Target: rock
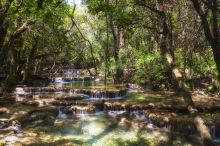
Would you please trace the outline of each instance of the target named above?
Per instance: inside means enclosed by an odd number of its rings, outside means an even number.
[[[13,133],[11,134],[15,133],[13,134],[17,133],[16,134],[21,132],[21,126],[18,122],[14,121],[10,122],[7,118],[5,121],[1,121],[0,133],[3,134]]]
[[[18,140],[18,137],[14,136],[9,136],[4,138],[5,143],[13,143]]]
[[[15,92],[15,93],[19,95],[24,95],[28,93],[23,89],[25,88],[20,87],[16,87]]]
[[[151,108],[155,108],[155,104],[154,103],[150,103],[147,105]]]
[[[55,97],[55,100],[79,100],[83,98],[83,96],[77,95],[73,96],[63,96]]]
[[[0,119],[0,129],[2,129],[8,127],[10,125],[9,120],[10,119]]]
[[[23,101],[25,102],[21,102],[21,104],[29,106],[35,106],[35,107],[39,105],[40,104],[36,101]]]
[[[64,121],[59,119],[57,119],[56,121],[55,119],[54,126],[63,126],[64,125]]]
[[[78,114],[91,114],[95,113],[96,107],[92,105],[74,105],[70,107],[69,110],[73,111],[73,113]]]
[[[56,118],[58,114],[58,112],[56,108],[40,108],[35,110],[34,110],[28,113],[22,121],[22,124],[28,124],[32,122],[34,123],[32,124],[39,124],[46,125],[50,124],[49,125],[54,123],[54,121]],[[38,122],[41,120],[42,120],[42,122]]]
[[[63,81],[62,77],[57,77],[53,80],[58,83]]]
[[[1,108],[0,109],[0,115],[3,114],[7,113],[5,114],[7,114],[11,111],[7,108],[3,107]]]

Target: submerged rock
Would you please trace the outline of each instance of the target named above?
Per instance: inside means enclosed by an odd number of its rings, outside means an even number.
[[[63,96],[58,96],[53,99],[57,100],[61,100],[59,101],[66,100],[64,101],[75,100],[79,100],[83,99],[83,96],[81,95],[75,95],[69,96],[65,95]]]
[[[49,123],[49,125],[53,124],[58,114],[58,112],[56,108],[38,108],[40,109],[33,110],[28,113],[24,118],[23,120],[22,118],[22,125],[27,125],[31,123],[31,122],[36,125],[37,124],[48,125]]]
[[[2,134],[6,134],[11,133],[16,134],[21,132],[21,125],[16,121],[11,121],[7,119],[3,120],[1,120],[0,127],[0,133]]]
[[[157,127],[165,129],[171,132],[176,132],[188,135],[192,135],[199,136],[196,126],[194,122],[194,118],[189,115],[180,114],[178,115],[173,113],[167,112],[158,111],[156,112],[145,111],[145,115],[148,120],[149,121]],[[216,118],[215,120],[215,118],[210,121],[208,118],[203,117],[205,123],[209,129],[213,139],[217,139],[220,138],[220,132],[219,134],[220,128],[220,124]],[[203,115],[202,115],[200,116],[205,116]]]
[[[55,119],[54,126],[62,126],[66,123],[62,120],[58,119],[56,121]]]
[[[21,103],[21,104],[29,106],[34,106],[35,107],[39,106],[39,103],[36,101],[24,101],[22,102]]]

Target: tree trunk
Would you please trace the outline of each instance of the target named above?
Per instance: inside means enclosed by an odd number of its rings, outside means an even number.
[[[9,74],[6,79],[5,84],[5,92],[11,92],[13,89],[18,79],[18,68],[20,59],[19,52],[14,49],[12,49],[9,54],[11,55],[11,59],[10,70]]]
[[[216,45],[211,48],[213,48],[212,51],[213,49],[213,54],[215,62],[217,67],[218,75],[218,79],[220,82],[220,44],[219,44],[217,45]]]
[[[212,142],[212,138],[208,128],[205,124],[203,120],[199,115],[195,105],[192,99],[192,96],[190,91],[187,87],[185,83],[184,84],[183,76],[178,68],[175,63],[175,59],[172,46],[169,44],[172,44],[169,35],[172,35],[172,33],[170,33],[169,27],[168,27],[166,18],[162,18],[164,19],[163,28],[163,30],[161,46],[162,56],[165,57],[165,58],[169,64],[172,72],[172,76],[176,86],[176,91],[181,93],[183,97],[186,104],[188,110],[191,116],[192,115],[194,118],[194,123],[201,137],[202,142],[204,146],[213,146],[215,145],[213,141]]]
[[[31,74],[30,70],[31,64],[31,58],[29,57],[28,56],[27,60],[24,71],[23,80],[23,82],[29,82],[30,78],[30,74]]]
[[[218,8],[219,10],[219,2],[218,4],[217,0],[207,1],[202,1],[202,2],[198,0],[191,0],[193,4],[194,8],[200,17],[202,26],[203,28],[206,39],[209,43],[212,48],[214,57],[214,60],[216,64],[218,73],[218,81],[220,81],[220,42],[220,32],[218,20],[219,16]],[[210,9],[210,15],[206,15],[208,14],[206,8]],[[209,3],[209,5],[206,4]]]
[[[9,26],[8,22],[3,22],[4,24],[3,23],[1,27],[0,25],[0,64],[3,65],[5,57],[7,53],[7,49],[6,49],[2,46],[4,46],[5,39],[7,34],[8,26]]]
[[[38,38],[40,37],[38,37],[35,39],[36,41],[33,46],[31,50],[29,55],[28,55],[24,70],[23,81],[24,82],[28,82],[30,80],[31,70],[30,72],[31,66],[31,64],[35,55],[37,51]]]
[[[123,77],[123,71],[120,64],[119,59],[119,51],[122,45],[122,32],[118,30],[118,29],[115,25],[112,19],[112,16],[110,16],[110,26],[113,37],[113,41],[114,53],[115,66],[115,70],[114,79],[116,83],[120,83]]]

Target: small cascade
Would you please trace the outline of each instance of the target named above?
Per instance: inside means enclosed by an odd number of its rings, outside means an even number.
[[[100,82],[102,80],[99,78],[97,78],[96,77],[95,82]]]
[[[67,95],[55,96],[53,97],[53,101],[51,101],[52,106],[53,105],[62,106],[69,106],[75,104],[76,104],[77,100],[81,100],[85,97],[81,95],[76,95],[72,94],[74,95]]]
[[[92,105],[85,105],[87,104],[83,105],[84,104],[80,105],[74,105],[69,108],[72,112],[72,113],[76,115],[87,114],[95,114],[96,110],[96,107]]]
[[[62,93],[67,92],[71,89],[59,87],[49,86],[45,86],[47,87],[18,87],[15,89],[15,93],[18,95],[23,95],[34,94],[38,94],[53,93]]]
[[[127,94],[127,90],[125,89],[110,90],[105,91],[101,89],[100,90],[94,89],[76,89],[68,87],[46,86],[48,87],[17,87],[15,93],[18,95],[22,95],[39,94],[71,94],[69,95],[76,94],[85,95],[89,97],[91,101],[92,100],[119,100]]]
[[[24,95],[29,94],[23,89],[25,88],[19,87],[18,86],[15,90],[16,95]]]
[[[118,100],[120,99],[127,94],[126,90],[121,89],[123,90],[118,89],[120,90],[112,91],[100,91],[96,90],[88,91],[82,91],[82,93],[87,95],[91,98],[89,99],[96,100]]]
[[[63,81],[62,77],[55,77],[54,82],[57,83],[62,83]]]
[[[125,112],[127,111],[108,111],[108,115],[112,117],[116,117],[121,116],[127,113]]]
[[[60,119],[67,119],[68,117],[65,113],[64,114],[59,106],[58,110],[58,114],[57,118]]]
[[[60,74],[59,75],[59,76],[54,77],[53,81],[57,84],[63,84],[75,82],[82,82],[82,84],[86,81],[93,81],[94,79],[94,77],[87,76],[89,75],[81,70],[71,69],[63,69],[62,73]]]
[[[64,70],[63,71],[63,76],[68,77],[75,76],[76,75],[76,71],[75,73],[73,69],[66,69]]]
[[[139,121],[146,122],[148,122],[146,117],[143,111],[141,110],[137,110],[139,111],[134,111],[130,112],[130,116],[133,117]]]
[[[127,104],[123,104],[118,102],[113,103],[109,102],[106,102],[104,105],[104,110],[107,111],[129,111],[128,105]]]
[[[109,99],[108,93],[107,95],[105,92],[100,92],[94,91],[96,92],[92,92],[90,96],[92,99],[96,99],[101,100]]]

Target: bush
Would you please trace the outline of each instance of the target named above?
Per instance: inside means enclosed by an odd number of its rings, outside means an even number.
[[[137,59],[137,63],[135,67],[136,67],[137,71],[135,75],[133,80],[135,83],[145,85],[150,83],[150,86],[154,89],[160,89],[167,88],[169,87],[168,76],[166,71],[168,70],[168,64],[162,59],[160,54],[158,53],[151,53],[147,54],[139,53],[139,58]]]

